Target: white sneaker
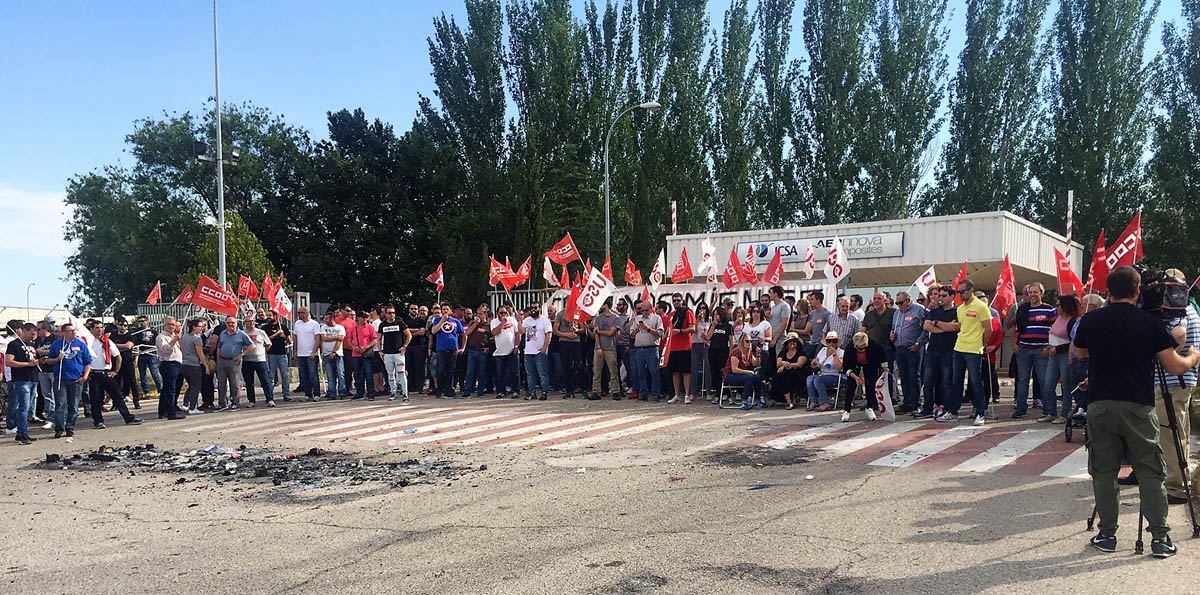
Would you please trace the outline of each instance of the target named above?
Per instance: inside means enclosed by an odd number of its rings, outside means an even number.
[[[272,400],[268,401],[267,402],[267,407],[270,408],[275,408],[276,406],[275,402]]]
[[[976,415],[974,419],[973,425],[978,426],[983,426],[985,423],[985,415]]]
[[[957,420],[958,416],[954,414],[948,412],[944,412],[935,418],[935,421],[940,422],[952,422]]]
[[[49,430],[50,430],[54,428],[54,423],[49,421],[44,424],[43,423],[42,429]]]
[[[867,419],[870,421],[873,421],[877,419],[877,416],[874,410],[868,407],[865,411]]]
[[[684,399],[683,403],[686,404],[690,404],[693,402],[693,398],[690,396],[686,396]]]
[[[678,402],[679,401],[679,397],[675,396],[676,397],[673,397],[667,401],[667,404],[674,404]]]
[[[844,422],[849,422],[850,420],[850,412],[848,411],[843,411],[842,415],[841,416],[841,421]]]
[[[192,409],[187,411],[188,415],[200,415],[204,412],[198,409]]]

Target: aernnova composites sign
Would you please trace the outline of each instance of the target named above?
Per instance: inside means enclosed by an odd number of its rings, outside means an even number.
[[[834,236],[825,236],[811,238],[749,242],[738,242],[737,247],[739,258],[743,258],[749,246],[753,246],[756,259],[759,263],[765,262],[772,258],[777,247],[781,251],[783,263],[803,263],[808,245],[813,246],[819,269],[828,255],[829,248],[832,244]],[[900,257],[904,256],[904,231],[843,235],[839,236],[849,259]]]

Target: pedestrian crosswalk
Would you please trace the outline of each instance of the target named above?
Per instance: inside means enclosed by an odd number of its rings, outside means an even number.
[[[326,403],[308,404],[295,410],[256,410],[228,414],[196,416],[173,426],[194,434],[223,433],[324,440],[355,440],[392,445],[426,444],[575,451],[581,449],[613,449],[666,437],[664,448],[675,456],[686,457],[726,448],[757,448],[773,450],[803,448],[826,460],[879,467],[941,470],[968,473],[997,473],[1042,476],[1050,478],[1087,478],[1087,451],[1082,445],[1066,443],[1060,429],[1020,422],[978,426],[904,420],[895,422],[869,421],[846,423],[833,421],[833,414],[774,415],[770,412],[731,415],[698,408],[667,410],[547,411],[531,403],[473,401],[406,405]],[[734,434],[700,446],[708,429],[717,425]],[[678,444],[674,437],[690,431],[687,444]]]

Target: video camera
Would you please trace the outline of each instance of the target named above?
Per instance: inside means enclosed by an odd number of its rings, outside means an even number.
[[[1141,276],[1141,299],[1140,308],[1165,320],[1173,320],[1186,316],[1186,309],[1189,305],[1188,284],[1184,280],[1166,273],[1139,265],[1134,266]]]

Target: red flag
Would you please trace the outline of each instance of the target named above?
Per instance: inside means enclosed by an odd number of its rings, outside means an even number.
[[[155,285],[147,297],[146,302],[152,305],[156,305],[161,298],[161,282],[157,280]]]
[[[1071,268],[1069,260],[1055,246],[1054,250],[1056,259],[1056,264],[1060,295],[1070,295],[1083,296],[1083,286],[1077,276]]]
[[[643,286],[643,291],[641,295],[641,301],[645,302],[650,301],[651,297],[649,289],[647,286]]]
[[[425,278],[426,280],[436,285],[436,288],[439,293],[444,289],[444,281],[443,266],[440,262],[439,265],[435,271]]]
[[[729,258],[722,277],[723,283],[727,289],[731,289],[745,280],[741,277],[742,265],[738,259],[736,252],[736,247],[731,249]]]
[[[573,260],[580,259],[580,255],[569,233],[567,233],[562,240],[557,243],[548,251],[544,255],[548,257],[557,264],[564,265]]]
[[[518,285],[525,282],[530,278],[531,272],[531,255],[519,268],[516,273],[518,279],[517,283]]]
[[[642,278],[640,273],[627,254],[627,262],[625,270],[625,280],[627,284],[633,286],[642,285]]]
[[[1109,271],[1121,266],[1131,266],[1143,258],[1142,236],[1140,224],[1140,210],[1117,239],[1113,246],[1106,250],[1106,263]]]
[[[489,285],[493,286],[493,287],[499,283],[501,277],[506,271],[505,267],[495,260],[494,255],[490,256],[489,275]]]
[[[262,295],[269,296],[274,296],[277,291],[277,286],[272,280],[269,271],[265,273],[262,285]]]
[[[1103,293],[1107,291],[1107,276],[1110,271],[1107,263],[1104,230],[1102,229],[1097,240],[1094,250],[1093,258],[1089,268],[1088,279],[1088,286],[1098,292]]]
[[[959,271],[952,283],[952,287],[955,297],[955,303],[960,306],[964,301],[961,296],[957,293],[958,285],[968,279],[967,262],[965,259]]]
[[[177,303],[191,303],[193,295],[193,290],[190,286],[186,286],[177,297],[175,301]]]
[[[230,292],[222,288],[212,278],[202,274],[190,302],[201,308],[228,315],[238,315],[238,307]]]
[[[248,292],[247,296],[250,300],[257,301],[260,299],[258,289],[255,284],[251,282],[252,283],[248,283]]]
[[[774,286],[779,285],[783,270],[781,251],[777,247],[775,253],[770,262],[763,276],[762,280],[764,284]]]
[[[248,277],[244,275],[239,275],[239,283],[237,287],[237,296],[247,295],[249,292],[249,287],[253,284],[252,280]]]
[[[742,262],[740,275],[744,281],[748,282],[752,285],[758,285],[759,279],[756,268],[756,262],[754,252],[754,246],[750,245],[747,251],[746,260]]]
[[[567,267],[566,265],[563,265],[562,272],[560,279],[560,289],[570,291],[571,287],[570,278]]]
[[[576,283],[571,292],[564,306],[563,316],[566,320],[577,323],[583,323],[591,317],[587,312],[578,307],[577,302],[578,298],[582,294],[584,287],[583,283]]]
[[[609,254],[606,254],[606,258],[601,270],[605,277],[611,281],[615,282],[614,276],[611,263],[611,258]]]
[[[992,305],[1002,317],[1006,317],[1010,308],[1016,304],[1015,289],[1015,277],[1011,267],[1008,255],[1006,254],[999,279],[998,279]]]
[[[686,281],[691,280],[694,276],[693,270],[690,264],[685,247],[682,247],[679,258],[676,263],[671,277],[672,283],[682,283]]]
[[[572,287],[581,287],[583,282],[582,283],[581,277],[579,272],[575,273],[574,281]]]

